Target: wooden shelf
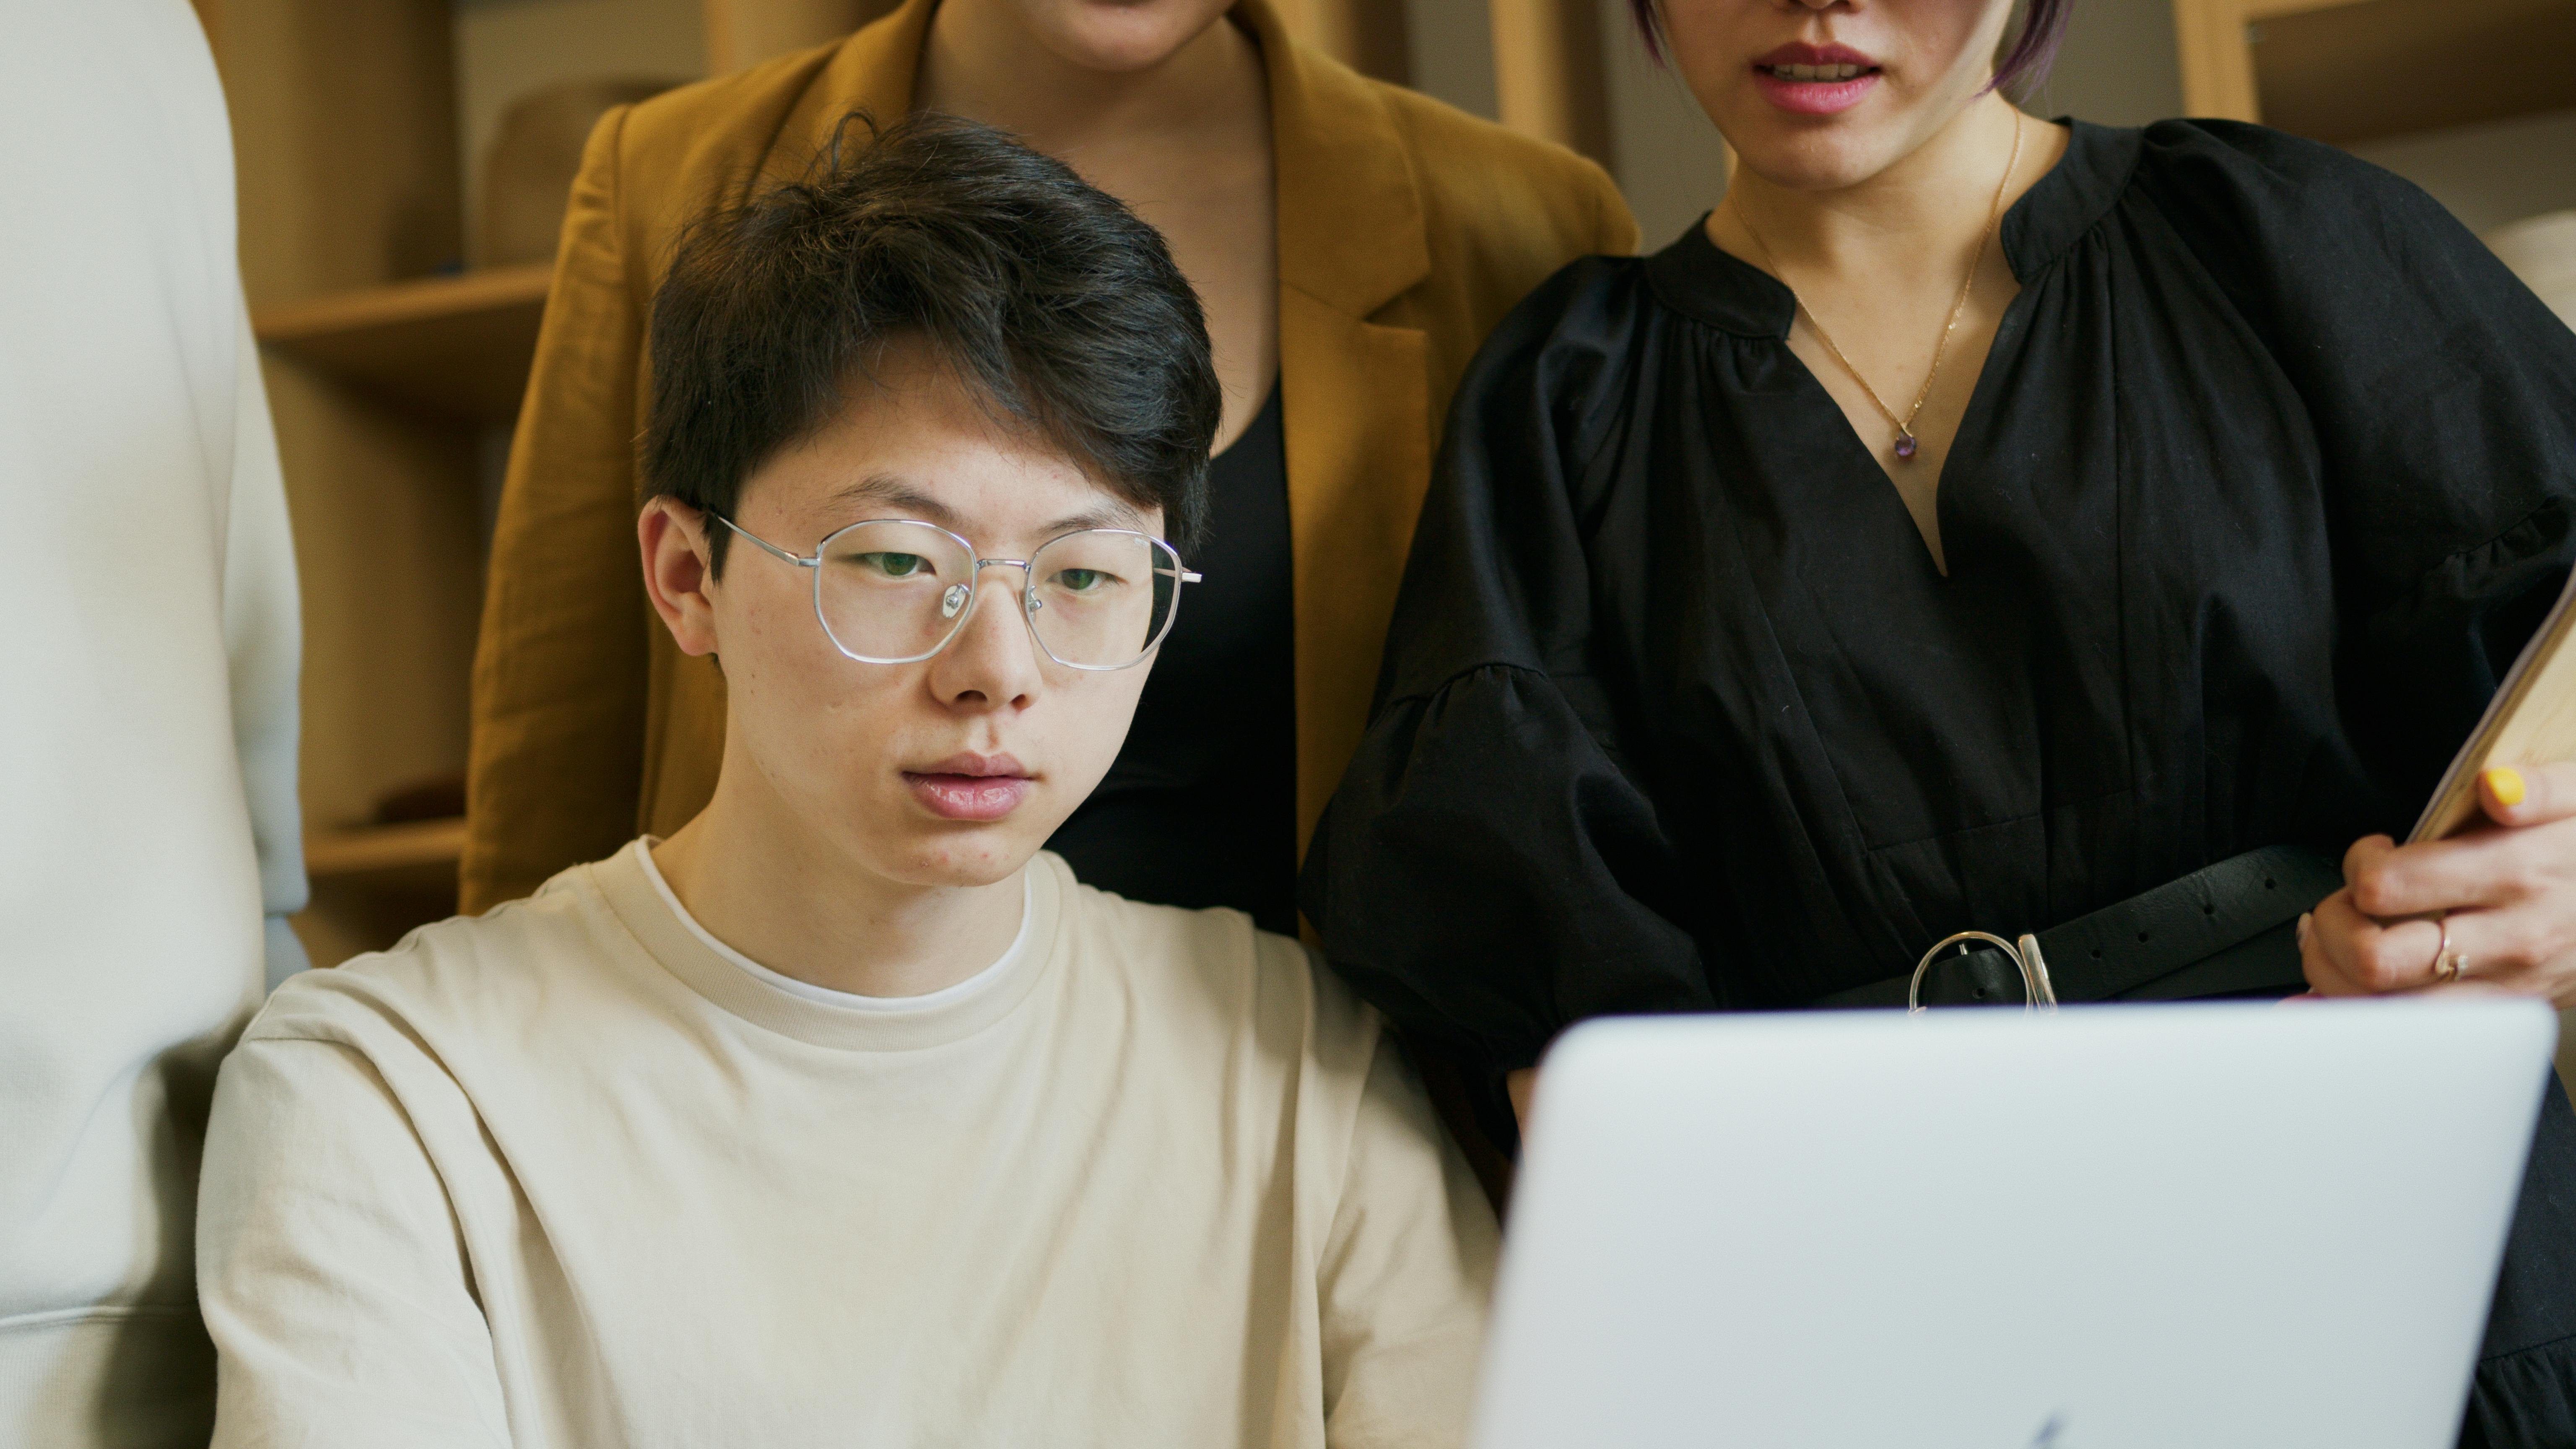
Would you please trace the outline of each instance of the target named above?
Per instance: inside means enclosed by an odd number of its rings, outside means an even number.
[[[400,407],[456,421],[507,424],[515,418],[524,392],[551,275],[550,264],[536,263],[395,283],[260,310],[254,316],[254,331],[261,342],[330,370]]]
[[[441,870],[452,879],[466,836],[466,823],[461,817],[382,826],[353,828],[318,833],[306,843],[307,874],[317,881]]]
[[[2576,3],[2566,0],[2373,0],[2325,5],[2309,0],[2257,0],[2250,8],[2262,39],[2251,47],[2263,122],[2340,146],[2414,132],[2576,107]]]
[[[2187,112],[2192,115],[2252,120],[2330,143],[2348,145],[2398,135],[2576,107],[2576,0],[2174,0]]]

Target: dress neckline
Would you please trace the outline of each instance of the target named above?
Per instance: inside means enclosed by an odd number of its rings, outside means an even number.
[[[2023,287],[2063,255],[2110,210],[2128,183],[2143,148],[2143,133],[2059,118],[2071,132],[2065,155],[2006,211],[1999,233],[2006,260]],[[1790,289],[1762,269],[1717,247],[1707,236],[1705,212],[1672,243],[1645,260],[1645,275],[1654,294],[1668,307],[1712,327],[1742,337],[1786,342],[1793,324],[1796,304]]]

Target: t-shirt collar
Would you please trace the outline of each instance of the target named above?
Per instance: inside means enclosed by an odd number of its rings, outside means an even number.
[[[814,1046],[855,1051],[900,1051],[934,1047],[965,1039],[1008,1016],[1053,969],[1062,950],[1064,905],[1073,890],[1069,871],[1055,855],[1041,853],[1029,863],[1021,941],[988,971],[916,1009],[858,1010],[783,990],[747,971],[692,924],[645,866],[640,843],[583,869],[622,924],[659,965],[718,1008],[752,1023]]]

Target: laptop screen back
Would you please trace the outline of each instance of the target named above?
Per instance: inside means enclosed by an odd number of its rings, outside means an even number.
[[[2554,1016],[2533,1002],[2108,1007],[2059,1012],[1822,1013],[1604,1021],[1577,1028],[1548,1057],[1512,1211],[1475,1431],[1479,1449],[1595,1444],[2112,1449],[2447,1446],[2455,1435],[2555,1036]]]

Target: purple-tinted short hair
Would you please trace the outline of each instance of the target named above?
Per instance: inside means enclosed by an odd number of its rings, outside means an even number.
[[[2075,0],[2028,0],[2028,10],[2021,30],[1998,63],[1992,88],[2001,89],[2027,77],[2035,81],[2045,76],[2062,41]],[[1659,0],[1628,0],[1648,53],[1659,63],[1665,60]]]

